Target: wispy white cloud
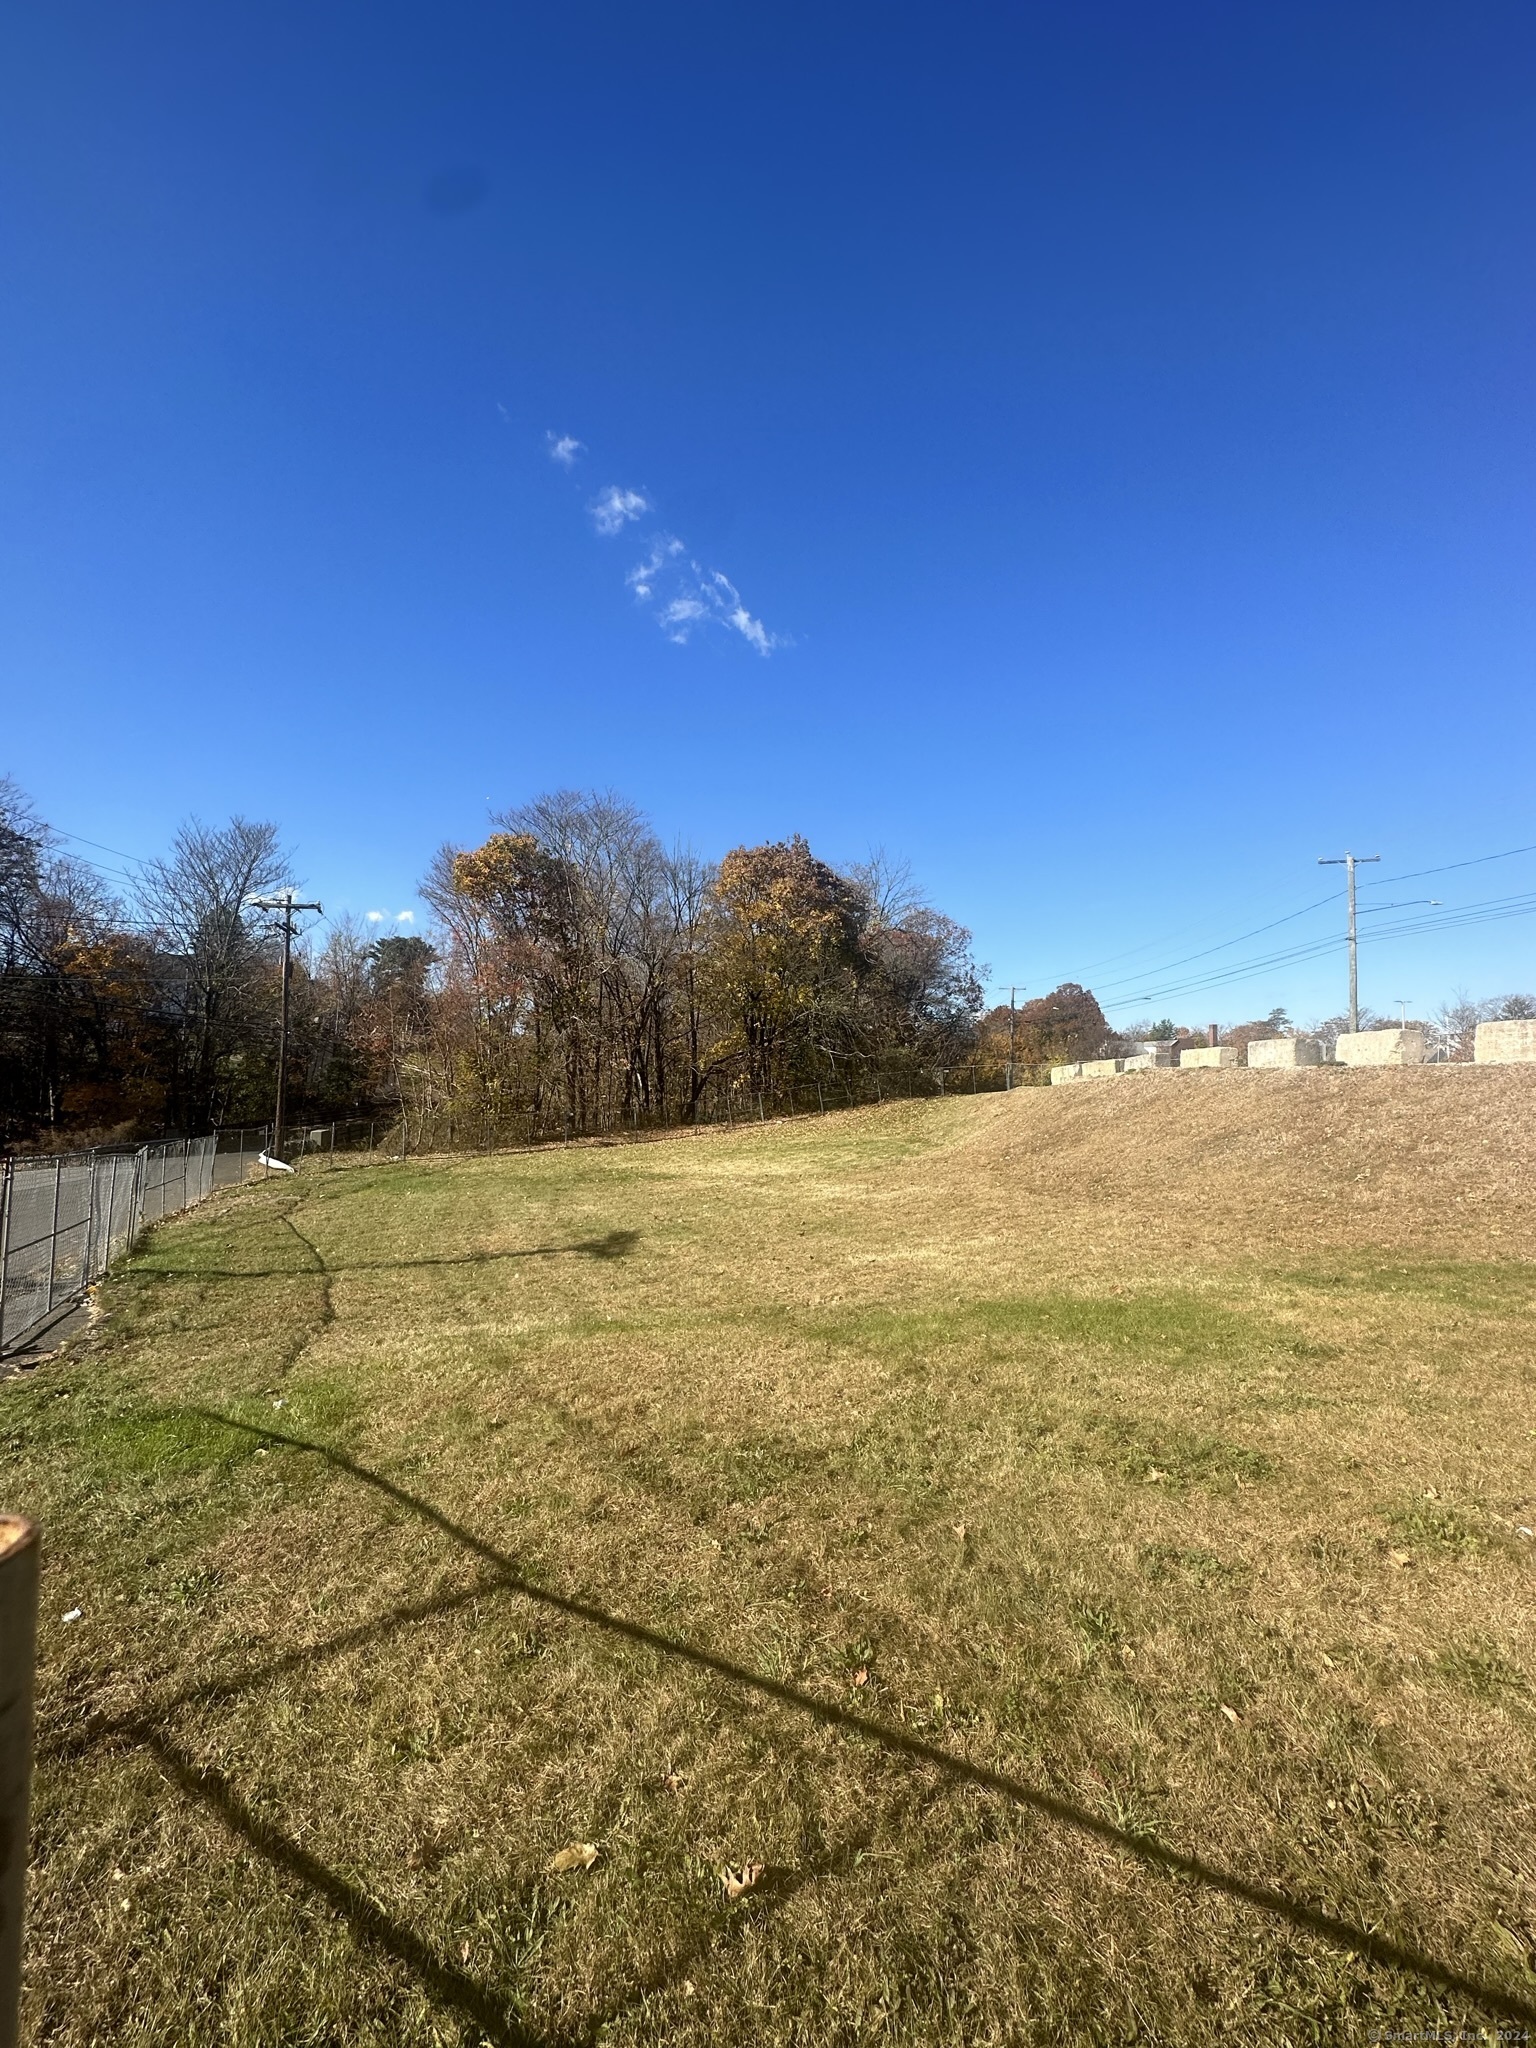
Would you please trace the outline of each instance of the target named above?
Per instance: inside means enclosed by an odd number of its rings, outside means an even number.
[[[370,924],[376,924],[384,921],[385,913],[379,910],[371,910],[366,913],[366,922]]]
[[[653,539],[650,556],[626,574],[626,583],[640,602],[648,601],[653,597],[657,579],[675,558],[686,552],[684,544],[673,536],[662,534]]]
[[[629,571],[625,580],[638,601],[652,609],[662,630],[677,644],[685,644],[696,630],[714,624],[739,634],[764,657],[786,643],[746,609],[734,584],[721,572],[705,568],[674,535],[661,534],[654,539],[648,557]]]
[[[785,636],[774,633],[745,606],[735,585],[721,572],[701,563],[678,536],[660,530],[650,536],[647,554],[626,572],[625,583],[639,604],[649,610],[670,640],[685,645],[695,632],[717,626],[738,635],[762,657],[792,643]],[[587,503],[587,511],[597,535],[613,538],[654,510],[644,491],[612,483]],[[545,436],[550,459],[570,470],[585,446],[573,436]]]
[[[626,524],[637,520],[652,507],[643,493],[611,484],[587,507],[599,535],[612,536],[622,531]]]
[[[414,924],[414,915],[411,911],[407,910],[398,914],[395,921],[399,924]]]

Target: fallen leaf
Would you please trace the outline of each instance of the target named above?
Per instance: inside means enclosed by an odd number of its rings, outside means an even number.
[[[856,1688],[865,1687],[869,1681],[869,1673],[867,1667],[861,1666],[852,1674],[851,1685]]]
[[[1413,1561],[1411,1554],[1401,1550],[1392,1550],[1389,1554],[1391,1564],[1396,1568],[1405,1568],[1411,1565]]]
[[[662,1783],[665,1790],[675,1795],[679,1793],[686,1782],[685,1776],[674,1770],[670,1770],[664,1775]]]
[[[968,1533],[967,1525],[963,1520],[952,1525],[955,1537],[963,1543]]]
[[[1321,1652],[1320,1658],[1323,1665],[1330,1670],[1336,1668],[1334,1660],[1325,1652]]]
[[[471,1944],[466,1940],[461,1943],[460,1950],[461,1962],[467,1964],[470,1958],[471,1952]]]
[[[684,1981],[683,1988],[683,1995],[689,1999],[696,1995],[696,1984],[690,1979]]]
[[[728,1900],[735,1900],[756,1886],[765,1871],[762,1863],[746,1863],[739,1866],[724,1866],[720,1872],[720,1878]]]
[[[1147,1483],[1154,1483],[1162,1481],[1168,1476],[1166,1471],[1152,1466],[1147,1473]]]
[[[1240,1718],[1237,1712],[1227,1704],[1221,1704],[1220,1713],[1232,1724],[1237,1725]]]
[[[550,1873],[563,1874],[578,1870],[589,1871],[594,1865],[600,1853],[597,1845],[578,1841],[569,1844],[550,1859],[546,1867]]]

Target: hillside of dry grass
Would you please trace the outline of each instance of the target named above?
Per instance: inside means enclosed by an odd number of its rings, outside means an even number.
[[[93,1341],[0,1392],[0,1497],[43,1521],[46,1560],[27,2038],[53,2047],[385,2043],[712,2043],[1297,2042],[1536,2020],[1536,1540],[1531,1139],[1536,1070],[1162,1076],[933,1102],[637,1145],[348,1168],[232,1191],[152,1236],[105,1290]],[[569,1843],[593,1845],[591,1869],[550,1867]]]
[[[1536,1257],[1536,1067],[1427,1067],[1401,1069],[1151,1072],[1016,1093],[997,1102],[992,1116],[958,1143],[947,1198],[963,1200],[980,1217],[1007,1217],[1010,1229],[1065,1251],[1075,1237],[1127,1257],[1233,1259],[1333,1247],[1429,1248],[1444,1256]]]

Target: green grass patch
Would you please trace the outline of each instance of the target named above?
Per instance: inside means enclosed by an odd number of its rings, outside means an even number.
[[[1018,1108],[993,1098],[649,1145],[371,1167],[234,1192],[153,1236],[107,1288],[93,1346],[0,1392],[0,1490],[43,1521],[45,1562],[27,2028],[50,2048],[494,2043],[978,2047],[987,2042],[1317,2041],[1371,2026],[1463,2027],[1536,2000],[1512,1856],[1535,1763],[1528,1548],[1499,1536],[1536,1493],[1521,1322],[1530,1269],[1338,1255],[1266,1272],[1250,1243],[1175,1275],[1161,1256],[1091,1261],[1020,1208],[1017,1163],[969,1152]],[[591,1869],[555,1867],[568,1843],[595,1845]],[[1425,1391],[1453,1354],[1455,1400]],[[1134,1249],[1163,1211],[1121,1230]]]

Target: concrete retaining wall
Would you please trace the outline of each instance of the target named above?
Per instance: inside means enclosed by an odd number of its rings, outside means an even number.
[[[1476,1028],[1474,1058],[1476,1063],[1499,1063],[1536,1062],[1536,1019],[1506,1019],[1479,1023]]]
[[[1290,1069],[1319,1065],[1322,1060],[1321,1046],[1316,1039],[1298,1036],[1251,1041],[1247,1049],[1247,1063],[1250,1068]]]
[[[1050,1071],[1050,1081],[1053,1086],[1075,1081],[1081,1078],[1082,1070],[1081,1063],[1071,1063],[1053,1066]]]
[[[1426,1057],[1423,1031],[1415,1025],[1364,1032],[1341,1034],[1337,1039],[1335,1057],[1338,1063],[1346,1065],[1402,1065],[1422,1063]]]
[[[1125,1063],[1122,1059],[1114,1058],[1082,1063],[1079,1074],[1083,1079],[1114,1076],[1123,1072]]]
[[[1185,1049],[1182,1053],[1179,1062],[1181,1069],[1198,1068],[1229,1068],[1238,1066],[1238,1054],[1236,1048],[1229,1046],[1204,1046]]]

